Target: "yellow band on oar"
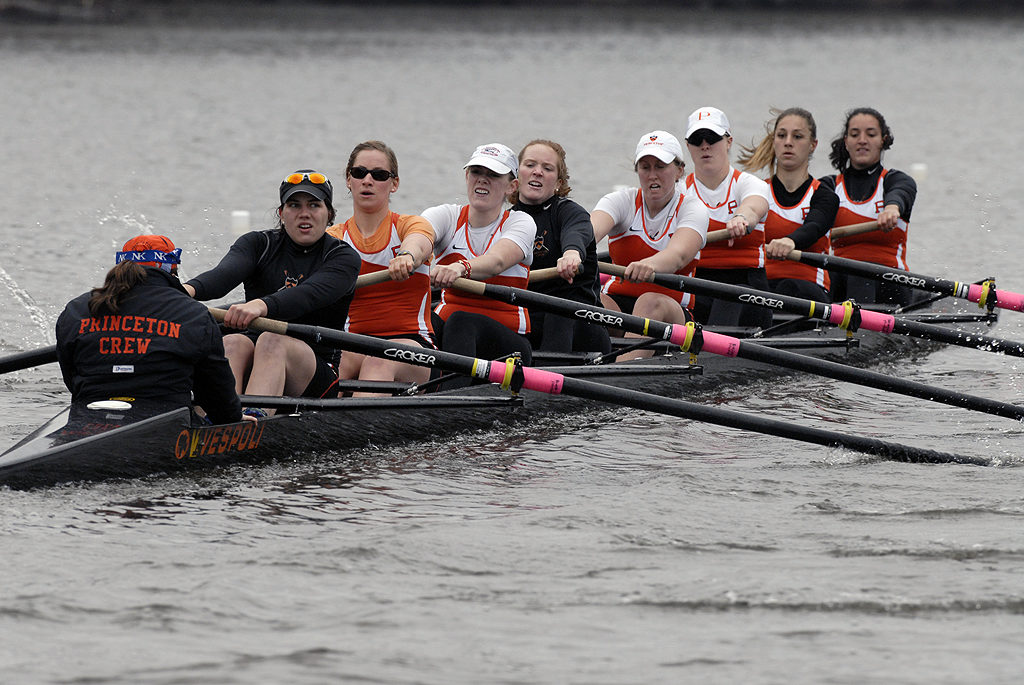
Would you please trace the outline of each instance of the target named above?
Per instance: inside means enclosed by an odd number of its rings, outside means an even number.
[[[987,299],[995,284],[993,279],[987,279],[982,284],[982,291],[979,298],[978,303],[979,308],[984,308],[987,304]]]
[[[688,352],[696,330],[694,323],[695,322],[689,321],[685,323],[686,329],[684,340],[680,346],[680,349],[684,352]]]
[[[649,328],[650,323],[650,319],[646,318],[645,317],[643,324],[642,334],[647,337]]]
[[[511,382],[516,366],[516,357],[510,357],[505,360],[505,371],[503,379],[500,386],[503,390],[511,390]]]
[[[839,324],[840,328],[846,329],[849,327],[854,311],[854,305],[849,299],[843,303],[844,311],[843,321]]]
[[[815,315],[816,302],[812,300],[810,303],[810,308],[808,316],[809,318],[813,318]]]

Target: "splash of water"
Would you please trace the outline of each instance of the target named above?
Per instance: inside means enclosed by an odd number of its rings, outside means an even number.
[[[7,288],[16,300],[24,307],[32,321],[42,333],[44,343],[52,345],[55,341],[54,332],[43,310],[37,305],[33,298],[0,266],[0,280]]]

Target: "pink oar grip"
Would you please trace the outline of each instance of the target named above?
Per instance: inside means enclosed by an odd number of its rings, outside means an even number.
[[[723,356],[734,357],[739,353],[740,341],[735,338],[706,330],[704,330],[702,350]],[[686,341],[687,329],[686,325],[673,324],[669,341],[682,346]]]
[[[738,354],[740,347],[740,340],[732,337],[705,330],[703,332],[703,344],[702,351],[707,351],[716,354],[729,357],[734,357]]]
[[[982,285],[978,284],[970,284],[968,287],[968,292],[967,299],[972,302],[976,303],[980,301],[984,289]]]
[[[861,316],[861,327],[870,330],[886,333],[891,333],[895,325],[895,318],[891,315],[862,309],[860,312]]]
[[[1024,295],[1017,293],[995,289],[994,294],[996,301],[996,307],[1018,311],[1024,311]],[[967,299],[972,302],[980,303],[984,290],[984,286],[979,284],[969,284]]]
[[[1024,311],[1024,295],[1020,294],[996,289],[997,306],[1001,308],[1011,309],[1017,311]]]
[[[524,379],[523,388],[550,394],[560,394],[563,387],[564,376],[559,374],[531,367],[523,367]],[[493,383],[499,384],[503,383],[505,376],[505,365],[497,362],[492,362],[489,369],[488,380]]]
[[[861,320],[860,327],[869,330],[887,333],[891,333],[894,328],[895,323],[895,319],[892,315],[861,309],[860,312]],[[829,321],[834,324],[841,324],[845,315],[845,308],[840,304],[833,304],[830,309]]]

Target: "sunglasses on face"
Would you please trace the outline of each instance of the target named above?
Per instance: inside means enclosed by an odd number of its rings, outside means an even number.
[[[380,168],[370,169],[360,166],[350,168],[349,173],[355,179],[360,180],[364,178],[369,174],[373,180],[380,182],[387,181],[396,175],[388,170]]]
[[[716,133],[708,129],[700,129],[686,139],[687,143],[694,146],[699,146],[705,142],[711,145],[715,144],[723,139],[723,136]]]
[[[321,173],[315,172],[301,173],[297,172],[287,176],[284,180],[284,182],[289,184],[296,185],[306,180],[313,184],[318,185],[328,183],[327,177]]]

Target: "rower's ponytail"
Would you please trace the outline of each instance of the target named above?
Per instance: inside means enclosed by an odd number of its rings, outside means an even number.
[[[94,317],[104,314],[116,314],[124,298],[131,289],[147,279],[146,268],[133,261],[124,261],[109,270],[103,286],[92,289],[88,305],[90,312]]]

